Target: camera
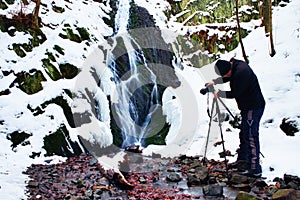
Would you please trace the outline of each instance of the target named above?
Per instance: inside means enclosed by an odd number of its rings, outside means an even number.
[[[204,95],[208,92],[214,92],[214,88],[213,85],[211,85],[205,84],[206,87],[201,89],[200,92],[203,96]]]

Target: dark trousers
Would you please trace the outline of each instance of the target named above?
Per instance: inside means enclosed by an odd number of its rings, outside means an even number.
[[[238,160],[245,160],[247,164],[248,169],[251,169],[261,171],[260,158],[260,152],[259,131],[259,127],[260,121],[264,111],[264,107],[259,109],[251,110],[242,110],[241,113],[242,119],[241,130],[239,134],[240,144],[238,152]]]

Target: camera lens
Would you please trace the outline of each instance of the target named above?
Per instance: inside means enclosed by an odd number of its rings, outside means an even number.
[[[201,94],[204,95],[208,92],[208,88],[206,86],[204,89],[203,87],[200,91]]]

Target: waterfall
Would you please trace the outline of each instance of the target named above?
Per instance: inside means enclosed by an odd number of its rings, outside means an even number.
[[[155,74],[151,70],[147,64],[146,60],[141,47],[139,45],[130,35],[127,30],[130,13],[129,15],[130,4],[128,0],[119,0],[118,9],[115,19],[115,48],[118,48],[119,44],[125,51],[119,54],[115,52],[109,52],[107,65],[112,71],[113,75],[113,79],[116,85],[115,95],[118,101],[112,105],[112,111],[113,115],[121,131],[123,141],[122,148],[133,145],[143,145],[143,139],[149,135],[149,130],[148,126],[154,113],[157,111],[160,106],[158,103],[159,96],[157,83]],[[128,66],[122,66],[129,69],[124,73],[120,73],[117,68],[117,62],[118,56],[125,56],[128,64]],[[143,102],[144,106],[141,106],[141,102]]]

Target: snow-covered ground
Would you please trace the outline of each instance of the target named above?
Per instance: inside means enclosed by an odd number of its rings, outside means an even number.
[[[270,45],[269,38],[265,36],[263,27],[254,30],[243,40],[246,52],[249,57],[250,63],[258,78],[267,103],[263,117],[260,131],[261,151],[265,157],[261,158],[264,176],[270,181],[277,176],[282,177],[284,173],[300,176],[299,160],[297,154],[299,147],[299,133],[294,137],[288,137],[279,128],[282,118],[287,117],[299,121],[298,99],[300,98],[300,80],[299,76],[300,70],[300,1],[293,0],[285,7],[276,7],[273,12],[273,28],[276,54],[273,58],[269,56]],[[27,103],[35,107],[61,93],[63,88],[73,88],[74,80],[61,80],[54,82],[44,73],[48,81],[43,83],[44,90],[34,95],[27,95],[17,88],[12,88],[10,96],[0,96],[0,119],[5,120],[5,125],[0,126],[0,138],[1,142],[0,159],[0,199],[19,199],[26,198],[24,193],[27,179],[22,173],[32,163],[45,163],[46,158],[42,156],[35,159],[28,158],[33,151],[45,153],[42,148],[42,139],[50,130],[54,131],[63,122],[67,123],[61,108],[55,105],[51,105],[46,108],[44,114],[34,117],[27,107]],[[206,96],[200,95],[199,90],[204,87],[204,83],[215,77],[211,64],[200,69],[185,66],[183,71],[179,70],[175,71],[182,82],[181,87],[168,90],[164,97],[165,106],[164,110],[170,122],[174,122],[171,128],[171,133],[167,138],[167,147],[156,146],[152,145],[145,149],[145,155],[154,152],[159,152],[165,155],[176,155],[185,153],[189,155],[197,155],[202,154],[208,128],[208,117],[206,113]],[[109,5],[91,3],[83,4],[76,1],[72,4],[65,1],[69,8],[62,14],[58,14],[51,11],[42,17],[44,23],[56,24],[55,31],[45,26],[43,30],[47,36],[56,35],[51,37],[43,44],[38,47],[36,51],[28,53],[28,60],[19,58],[7,48],[14,42],[27,40],[27,36],[18,33],[12,38],[6,33],[0,33],[0,54],[1,70],[29,71],[32,67],[44,72],[40,59],[47,50],[52,51],[54,44],[59,43],[64,47],[66,54],[58,59],[62,62],[66,61],[78,65],[82,65],[87,57],[93,50],[95,43],[88,47],[83,43],[74,47],[74,42],[64,40],[57,36],[62,30],[64,23],[75,24],[79,27],[89,27],[89,31],[101,42],[105,36],[110,35],[112,30],[103,24],[102,17],[107,15],[110,10]],[[31,145],[19,146],[12,151],[11,142],[6,139],[6,134],[18,130],[35,133],[30,137]],[[234,153],[238,145],[238,130],[232,128],[224,122],[223,129],[226,150],[227,149]],[[160,14],[167,4],[157,1],[145,2],[141,0],[136,2],[144,7],[147,3],[150,12],[161,26],[166,28],[164,23],[165,18]],[[0,91],[7,88],[14,78],[12,74],[8,76],[0,75]],[[209,147],[207,157],[219,159],[218,153],[222,151],[221,146],[215,147]],[[235,55],[237,59],[242,59],[240,46],[232,52],[222,55],[222,59],[229,59]],[[234,100],[225,100],[226,104],[233,113],[239,113]],[[211,137],[213,142],[220,140],[219,130],[214,126]],[[179,30],[180,24],[170,22],[170,27]],[[53,162],[64,161],[62,157],[53,157]],[[14,65],[8,60],[16,60],[19,65]],[[274,119],[272,123],[263,123],[270,119]],[[55,120],[49,120],[51,115],[55,115]],[[76,133],[71,128],[67,126],[71,133]],[[226,132],[226,128],[231,128],[232,132]],[[172,94],[176,96],[175,100],[171,99]],[[46,2],[50,8],[51,1]],[[16,2],[15,8],[20,9]],[[270,166],[275,171],[269,171]],[[33,10],[29,5],[28,10]],[[235,159],[230,157],[231,161]]]

